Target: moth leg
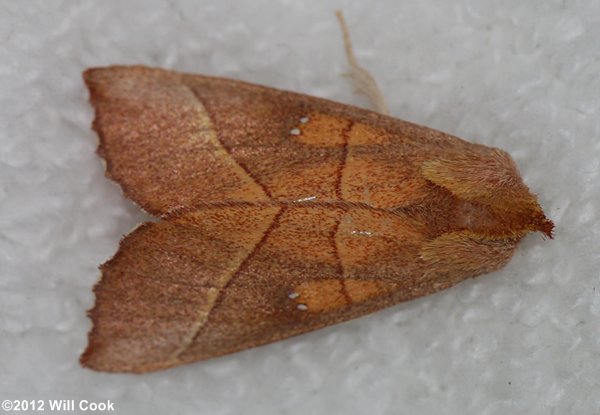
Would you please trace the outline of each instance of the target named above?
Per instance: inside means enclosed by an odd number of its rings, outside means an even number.
[[[358,92],[368,97],[377,112],[385,115],[389,115],[389,110],[385,98],[380,89],[375,79],[368,70],[359,65],[353,50],[349,35],[349,32],[343,14],[339,10],[335,12],[341,28],[347,60],[350,66],[350,77],[354,85]]]

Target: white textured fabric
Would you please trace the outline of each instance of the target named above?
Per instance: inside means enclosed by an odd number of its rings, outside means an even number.
[[[272,414],[599,414],[600,402],[600,63],[598,50],[600,2],[593,0],[513,0],[327,1],[223,0],[3,1],[0,9],[0,399],[82,399],[115,402],[115,413]],[[103,177],[103,164],[94,151],[98,140],[89,127],[93,116],[81,78],[84,68],[114,64],[141,64],[230,77],[362,105],[367,101],[353,94],[342,74],[347,69],[334,9],[343,8],[359,61],[373,72],[388,99],[392,115],[509,151],[556,227],[556,240],[544,240],[539,233],[526,238],[508,267],[436,295],[403,304],[365,318],[250,351],[148,375],[109,375],[82,369],[77,362],[91,324],[84,313],[93,303],[92,287],[99,275],[96,267],[115,253],[120,237],[147,217],[122,196],[118,186]]]

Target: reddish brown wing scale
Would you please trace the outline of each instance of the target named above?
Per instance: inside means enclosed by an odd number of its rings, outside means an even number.
[[[500,268],[509,260],[519,240],[528,232],[540,230],[550,235],[552,225],[518,175],[515,165],[506,153],[372,112],[316,98],[235,81],[140,67],[114,67],[88,70],[84,75],[96,113],[94,127],[100,137],[99,153],[107,160],[107,174],[121,185],[125,194],[147,211],[162,218],[161,222],[144,224],[124,238],[116,255],[102,266],[102,279],[95,288],[96,304],[90,313],[94,325],[81,363],[96,370],[144,372],[231,353],[357,317],[395,303],[439,291],[465,279]]]

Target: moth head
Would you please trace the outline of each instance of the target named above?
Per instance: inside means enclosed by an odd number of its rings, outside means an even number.
[[[529,232],[539,231],[551,238],[554,225],[545,215],[536,197],[523,182],[515,163],[505,151],[493,148],[484,148],[479,151],[467,152],[426,161],[423,165],[422,172],[425,178],[433,183],[450,191],[455,197],[486,209],[493,215],[496,221],[501,222],[498,228],[509,229],[517,236],[522,236]]]

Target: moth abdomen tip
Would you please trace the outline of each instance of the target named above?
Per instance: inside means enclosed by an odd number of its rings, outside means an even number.
[[[539,226],[539,230],[545,234],[548,238],[553,239],[554,239],[554,232],[555,224],[550,220],[544,217],[542,221]]]

